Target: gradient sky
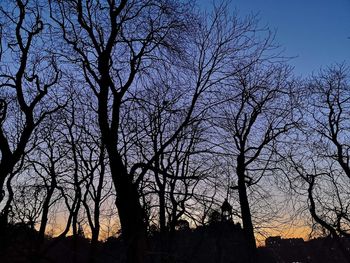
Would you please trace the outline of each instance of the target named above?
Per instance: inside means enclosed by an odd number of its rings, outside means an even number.
[[[294,57],[290,63],[295,67],[295,73],[299,75],[307,76],[313,72],[317,72],[321,67],[325,67],[334,63],[339,63],[346,62],[350,67],[350,0],[233,0],[230,5],[232,10],[237,9],[242,16],[254,13],[258,13],[261,20],[261,25],[268,25],[270,29],[277,31],[276,40],[284,49],[286,56],[290,56]],[[198,0],[198,4],[209,11],[212,1],[208,0]]]

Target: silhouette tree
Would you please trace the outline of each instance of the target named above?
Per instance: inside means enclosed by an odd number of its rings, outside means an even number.
[[[175,50],[174,40],[182,30],[186,30],[186,15],[185,6],[171,1],[136,1],[129,3],[125,1],[111,1],[104,3],[97,1],[83,1],[65,2],[51,1],[51,16],[60,27],[64,39],[74,53],[66,54],[67,58],[78,62],[81,67],[84,78],[96,97],[98,107],[97,111],[102,141],[105,146],[108,156],[110,169],[117,195],[116,203],[124,237],[127,243],[129,262],[142,262],[144,257],[145,237],[145,231],[144,212],[139,200],[138,187],[134,182],[135,174],[129,172],[120,150],[121,141],[118,136],[121,124],[120,113],[130,92],[135,88],[134,84],[138,77],[139,73],[152,66],[152,57],[157,54],[158,59],[162,59],[162,52]]]
[[[245,68],[228,81],[222,92],[223,102],[217,110],[215,117],[219,133],[223,142],[224,151],[231,156],[236,175],[236,183],[230,188],[238,191],[242,222],[250,247],[253,251],[256,247],[254,233],[254,228],[248,193],[249,189],[260,182],[267,175],[271,175],[276,163],[276,153],[279,138],[297,126],[297,120],[293,112],[295,107],[292,95],[294,87],[293,82],[290,78],[290,70],[288,66],[278,63],[273,63],[260,60],[260,55],[268,50],[268,46],[261,46],[261,53],[254,63]]]
[[[2,27],[2,45],[0,57],[1,61],[0,84],[1,89],[0,116],[0,150],[1,154],[0,167],[0,202],[4,199],[5,195],[4,188],[4,184],[8,176],[14,171],[17,164],[26,153],[26,147],[35,129],[47,116],[56,111],[61,107],[59,101],[52,96],[51,89],[55,87],[58,82],[60,74],[55,58],[50,51],[50,39],[46,35],[48,28],[45,24],[41,15],[40,6],[33,2],[17,0],[18,1],[3,1],[0,8],[1,16],[1,25],[7,25]],[[7,63],[8,58],[13,58],[13,60]],[[11,133],[17,135],[12,138]],[[2,213],[6,217],[6,213]]]
[[[344,65],[335,65],[323,70],[319,74],[312,77],[306,84],[305,94],[307,99],[304,103],[304,124],[298,145],[290,146],[289,162],[288,164],[290,173],[296,175],[296,177],[289,176],[290,184],[296,193],[306,195],[308,202],[308,209],[314,222],[334,238],[343,252],[346,258],[350,258],[349,253],[341,241],[341,237],[349,237],[349,196],[348,185],[350,177],[349,160],[349,146],[347,142],[349,134],[348,124],[350,91],[349,78],[349,69]]]
[[[108,171],[105,148],[101,142],[98,129],[98,126],[91,109],[91,100],[88,95],[78,94],[80,95],[76,97],[74,105],[78,104],[79,111],[77,112],[75,118],[77,122],[73,124],[82,132],[82,135],[75,147],[75,151],[77,152],[77,157],[79,161],[79,172],[82,177],[82,184],[81,188],[82,194],[82,203],[84,207],[84,212],[86,216],[87,223],[91,231],[90,255],[89,258],[90,262],[94,262],[96,258],[97,247],[101,228],[101,211],[106,200],[112,198],[112,185],[108,179]]]
[[[262,53],[271,47],[270,39],[260,42],[255,34],[257,30],[255,21],[251,18],[240,20],[236,17],[227,17],[225,5],[220,5],[206,21],[199,22],[190,18],[194,17],[186,10],[187,5],[176,6],[175,2],[167,1],[159,3],[140,1],[129,3],[125,1],[118,3],[113,1],[106,3],[77,1],[68,3],[64,2],[52,2],[51,16],[59,27],[67,44],[72,48],[71,52],[62,51],[68,61],[78,62],[87,83],[96,97],[97,111],[102,140],[108,155],[110,168],[117,196],[116,202],[124,237],[127,241],[129,249],[128,255],[131,261],[140,261],[143,256],[145,239],[145,214],[139,199],[139,184],[147,173],[156,169],[155,163],[161,156],[179,137],[186,128],[206,112],[212,101],[209,91],[220,87],[226,81],[239,73],[244,74],[254,63],[262,58]],[[133,102],[142,100],[140,91],[151,81],[160,77],[165,72],[172,72],[164,76],[176,76],[167,81],[176,87],[186,87],[187,98],[182,101],[183,111],[181,120],[154,153],[138,162],[133,162],[135,156],[128,146],[133,144],[132,140],[124,140],[122,134],[125,120],[123,116],[133,109]],[[179,55],[186,59],[179,60]],[[201,107],[195,108],[202,101]]]
[[[39,244],[44,242],[50,207],[58,200],[55,198],[55,191],[57,191],[57,182],[58,176],[56,167],[59,163],[62,158],[62,153],[57,153],[56,151],[57,149],[55,144],[59,142],[56,137],[53,141],[49,136],[53,134],[47,129],[43,130],[46,133],[44,138],[45,142],[44,147],[39,150],[40,151],[39,156],[43,158],[31,159],[26,161],[32,165],[33,173],[35,177],[39,178],[43,181],[37,184],[41,185],[46,192],[43,202],[43,207],[42,207],[40,224],[39,233]]]
[[[157,207],[159,229],[162,233],[170,230],[174,231],[178,219],[186,213],[186,202],[193,198],[195,193],[195,189],[201,179],[204,179],[209,167],[208,156],[203,162],[204,155],[208,155],[209,150],[205,148],[204,128],[201,123],[204,117],[198,117],[189,125],[183,130],[173,142],[166,147],[162,153],[157,156],[151,166],[151,171],[141,179],[140,185],[143,189],[143,194],[146,199],[152,199],[155,193],[159,204],[151,203],[151,207]],[[177,126],[181,124],[184,112],[181,102],[187,93],[182,91],[180,86],[176,91],[162,82],[161,84],[145,91],[142,95],[143,100],[138,102],[139,110],[134,112],[134,116],[129,116],[133,121],[130,126],[123,134],[130,135],[130,141],[134,141],[135,153],[138,153],[139,159],[144,162],[149,160],[154,155],[173,134]]]
[[[0,3],[0,199],[2,210],[0,217],[0,241],[6,240],[4,233],[17,223],[26,224],[38,238],[28,250],[33,262],[38,262],[72,231],[74,261],[79,263],[78,242],[82,233],[91,238],[89,261],[94,262],[97,258],[104,218],[121,226],[121,239],[125,243],[127,263],[145,262],[147,258],[147,230],[152,229],[151,239],[161,236],[161,253],[175,235],[176,230],[198,224],[220,226],[215,222],[226,219],[231,222],[232,215],[240,216],[252,263],[256,260],[255,228],[262,213],[261,203],[269,201],[260,193],[272,192],[269,179],[281,172],[287,173],[291,190],[308,200],[308,209],[314,222],[337,240],[344,253],[349,254],[342,245],[342,237],[349,237],[349,192],[347,186],[350,178],[348,137],[349,85],[348,69],[343,65],[331,67],[308,81],[301,103],[306,107],[297,109],[298,91],[290,69],[281,57],[270,30],[260,28],[254,15],[241,19],[236,14],[228,15],[228,5],[224,3],[214,6],[212,13],[200,13],[189,1],[161,0],[105,1],[91,0],[51,1],[33,0],[6,0]],[[45,234],[51,225],[51,218],[60,218],[62,232],[46,243]],[[304,115],[304,126],[293,136],[290,132],[300,125],[299,112]],[[215,211],[226,197],[226,216]],[[227,200],[235,200],[234,195],[238,202],[231,208]],[[118,211],[107,207],[113,201]],[[56,215],[57,209],[65,215]]]

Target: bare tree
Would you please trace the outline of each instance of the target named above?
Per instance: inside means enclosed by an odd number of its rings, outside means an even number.
[[[349,217],[349,193],[348,185],[350,177],[349,160],[350,160],[348,139],[350,131],[348,125],[349,117],[349,102],[350,96],[349,69],[344,65],[335,65],[323,70],[319,74],[314,76],[306,83],[304,109],[304,124],[299,143],[291,147],[289,158],[290,173],[288,177],[291,186],[295,193],[306,197],[308,210],[314,223],[326,233],[332,236],[338,244],[345,257],[349,260],[349,254],[342,242],[341,237],[349,237],[349,228],[350,224]]]
[[[97,247],[101,228],[101,211],[106,200],[112,198],[112,184],[108,178],[109,169],[108,169],[105,148],[102,143],[99,134],[98,126],[91,110],[90,100],[88,96],[79,95],[78,101],[80,105],[79,111],[75,125],[83,132],[79,142],[76,145],[77,157],[79,160],[79,172],[83,177],[81,189],[82,193],[82,201],[85,211],[88,225],[91,231],[90,262],[94,262],[96,258]]]
[[[118,3],[113,1],[103,4],[97,1],[92,2],[75,1],[73,2],[55,2],[52,8],[51,16],[61,28],[65,40],[73,49],[82,69],[85,80],[93,91],[97,99],[99,124],[103,143],[108,154],[111,173],[117,194],[116,203],[119,211],[119,215],[124,237],[128,244],[128,261],[133,262],[141,262],[144,256],[145,234],[144,212],[139,201],[138,186],[134,183],[137,167],[130,172],[119,151],[120,143],[118,136],[120,129],[120,113],[124,105],[129,92],[135,88],[134,83],[137,78],[137,74],[152,65],[151,57],[157,53],[160,57],[163,47],[172,50],[173,39],[185,28],[184,18],[187,12],[175,2],[167,1],[160,2],[154,1],[135,1],[131,3],[124,1]],[[188,116],[183,122],[187,123],[192,111],[190,108]],[[170,138],[168,144],[174,139]],[[145,169],[145,165],[139,168]]]
[[[278,151],[279,139],[298,124],[294,114],[293,91],[294,86],[288,66],[281,64],[268,62],[256,57],[256,62],[247,67],[228,81],[222,92],[223,102],[217,110],[214,121],[217,123],[218,131],[223,140],[223,153],[228,153],[232,161],[232,165],[235,169],[234,183],[230,188],[238,191],[240,209],[243,226],[250,248],[256,248],[252,215],[249,199],[249,189],[262,182],[264,177],[271,175],[277,162],[275,153]],[[261,53],[267,52],[268,48],[262,45]]]
[[[346,180],[350,179],[349,154],[349,147],[347,140],[349,134],[348,123],[349,100],[350,96],[349,69],[344,65],[336,65],[321,72],[318,76],[314,77],[310,84],[310,89],[313,93],[310,97],[311,106],[309,109],[312,115],[311,129],[316,137],[314,142],[313,149],[317,157],[321,159],[328,160],[329,165],[327,171],[330,176],[330,182],[336,190],[334,193],[334,208],[327,208],[335,215],[328,218],[334,218],[334,222],[327,223],[341,235],[349,236],[347,224],[350,223],[348,217],[347,205],[343,203],[346,194],[343,190],[342,183]],[[316,213],[312,216],[316,219]],[[328,202],[322,205],[328,205]]]
[[[128,247],[128,261],[133,262],[142,262],[144,257],[146,231],[145,210],[140,201],[140,194],[145,177],[156,172],[156,178],[169,177],[171,173],[162,171],[169,165],[160,163],[166,159],[166,153],[174,153],[172,161],[176,160],[183,138],[189,134],[188,130],[204,117],[209,107],[217,103],[212,96],[214,89],[219,90],[231,81],[238,83],[244,79],[252,85],[252,93],[241,92],[238,96],[251,114],[251,122],[237,121],[241,125],[235,138],[246,140],[251,129],[266,104],[272,100],[278,92],[265,92],[257,87],[265,81],[272,85],[280,85],[285,73],[277,67],[264,75],[262,81],[249,80],[252,76],[256,65],[272,48],[270,36],[261,41],[257,36],[258,29],[255,19],[250,17],[244,20],[228,16],[224,5],[217,7],[208,19],[194,17],[188,4],[180,4],[174,1],[110,1],[106,2],[78,0],[74,1],[50,1],[51,17],[55,22],[61,34],[56,39],[63,38],[65,42],[57,46],[56,52],[62,56],[72,69],[78,68],[81,74],[77,77],[89,87],[94,96],[94,106],[98,119],[102,143],[105,148],[109,161],[109,167],[116,192],[116,199],[122,231]],[[184,91],[178,103],[179,119],[161,141],[154,140],[157,145],[149,152],[135,151],[138,140],[145,133],[139,129],[126,133],[125,125],[135,122],[138,127],[137,112],[140,106],[144,107],[143,90],[149,89],[158,77],[160,85],[165,85]],[[245,224],[252,246],[255,247],[254,237],[246,191],[246,162],[241,160],[245,156],[241,155],[238,164],[240,192]],[[264,153],[263,149],[281,134],[289,129],[288,125],[282,127],[283,120],[277,118],[271,122],[267,122],[268,128],[262,139],[261,148],[252,146],[247,150],[254,152],[251,162]],[[171,181],[172,195],[178,194],[177,181]],[[185,198],[180,202],[171,202],[175,207],[186,202],[188,196],[185,191]],[[246,155],[245,143],[237,147]],[[189,155],[184,154],[184,163],[189,162]],[[167,99],[160,103],[166,108]],[[146,125],[152,125],[153,120],[148,120]],[[270,74],[277,78],[274,83]],[[280,113],[286,115],[281,108]],[[173,162],[176,168],[180,166]],[[162,182],[158,186],[163,187]]]
[[[65,156],[65,152],[60,150],[59,146],[62,140],[59,137],[55,128],[55,124],[52,118],[48,118],[37,134],[42,137],[42,141],[29,157],[27,157],[26,163],[30,165],[29,170],[42,182],[38,182],[46,193],[43,202],[39,232],[39,244],[43,243],[45,237],[47,224],[48,224],[49,212],[51,206],[53,206],[59,197],[55,196],[55,192],[57,192],[57,182],[60,174],[58,166],[61,166],[62,160]]]
[[[181,124],[184,112],[181,101],[186,95],[180,88],[175,91],[164,83],[159,83],[148,90],[142,92],[141,99],[136,102],[137,112],[126,112],[125,119],[132,120],[123,132],[123,138],[129,142],[130,147],[134,148],[134,155],[139,161],[150,165],[150,171],[143,177],[139,178],[145,205],[151,199],[157,199],[158,203],[151,202],[151,205],[159,216],[157,222],[161,233],[167,232],[170,229],[175,230],[176,222],[186,211],[186,202],[193,198],[194,188],[204,176],[202,176],[208,167],[200,157],[208,153],[208,150],[204,146],[205,141],[204,134],[203,116],[193,119],[191,124],[182,131],[174,141],[165,148],[163,152],[154,159],[153,163],[149,161],[158,151],[174,132],[179,123]]]
[[[43,200],[45,195],[41,186],[34,181],[33,184],[27,181],[18,185],[15,190],[16,195],[13,201],[13,205],[14,221],[20,223],[27,225],[32,231],[34,228],[39,221],[40,216],[43,208]]]
[[[4,198],[5,194],[3,188],[7,177],[13,172],[16,165],[26,153],[26,147],[36,127],[50,114],[59,108],[57,101],[52,95],[50,91],[57,83],[59,78],[59,70],[57,66],[55,57],[50,55],[48,44],[50,43],[49,39],[45,39],[44,34],[48,30],[48,26],[43,20],[41,14],[41,7],[34,1],[19,1],[2,2],[0,9],[1,14],[2,34],[2,47],[0,56],[1,60],[0,85],[1,89],[1,101],[0,150],[1,154],[0,169],[0,192],[1,190],[0,203]],[[13,58],[13,60],[7,61],[9,58]]]

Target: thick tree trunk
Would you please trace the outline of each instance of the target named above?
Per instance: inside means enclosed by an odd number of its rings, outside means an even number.
[[[237,166],[236,171],[238,178],[238,182],[239,200],[240,204],[242,221],[243,225],[243,230],[245,234],[247,240],[249,252],[251,253],[253,262],[256,254],[256,243],[254,234],[254,230],[251,215],[250,208],[247,194],[247,190],[245,180],[245,160],[243,155],[240,155],[237,159]]]
[[[146,250],[146,232],[147,232],[144,215],[144,212],[139,199],[138,186],[134,184],[132,175],[129,175],[126,167],[118,151],[118,143],[119,117],[121,105],[121,98],[118,94],[114,94],[113,101],[112,117],[110,122],[108,113],[109,89],[111,81],[109,74],[109,60],[108,53],[104,52],[99,59],[99,71],[102,76],[99,83],[100,91],[98,98],[98,117],[102,141],[108,154],[110,168],[112,178],[116,192],[116,204],[118,211],[122,231],[122,235],[126,243],[127,249],[127,263],[143,263]]]
[[[91,240],[90,247],[89,263],[94,263],[96,261],[96,257],[98,244],[99,230],[100,226],[98,225],[96,225],[92,230]]]
[[[146,227],[144,221],[144,215],[143,210],[139,201],[136,186],[130,184],[124,183],[117,192],[118,196],[117,201],[117,205],[122,228],[122,234],[125,239],[127,246],[127,263],[139,263],[144,262],[145,253],[146,247]]]
[[[159,198],[159,224],[161,234],[166,232],[166,220],[165,203],[165,193],[164,189],[159,189],[159,194],[158,192]]]
[[[140,202],[137,186],[133,183],[131,177],[127,174],[120,171],[125,170],[120,160],[115,162],[113,161],[117,158],[110,156],[111,160],[110,164],[114,185],[116,189],[117,196],[116,200],[122,232],[122,236],[126,242],[127,250],[127,263],[140,263],[144,262],[146,250],[146,226],[144,218],[144,212]]]

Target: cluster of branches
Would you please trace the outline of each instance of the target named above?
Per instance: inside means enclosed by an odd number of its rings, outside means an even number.
[[[300,129],[293,139],[294,145],[289,147],[286,151],[283,163],[288,176],[289,187],[293,194],[303,198],[303,202],[307,202],[306,208],[313,221],[312,229],[315,235],[329,235],[335,239],[346,258],[350,258],[348,252],[341,241],[341,237],[349,237],[349,190],[347,186],[349,182],[349,146],[348,142],[349,132],[349,69],[345,64],[338,64],[322,70],[318,74],[311,77],[305,82],[304,87],[303,102],[299,105],[303,113]]]
[[[237,220],[241,220],[253,261],[256,247],[254,228],[277,214],[272,204],[272,179],[288,171],[286,178],[296,193],[306,197],[311,216],[324,229],[337,237],[349,235],[348,198],[346,183],[350,176],[347,140],[348,78],[345,67],[333,68],[308,82],[297,81],[273,40],[273,35],[267,28],[260,28],[254,15],[241,19],[235,14],[229,15],[225,4],[213,7],[212,14],[200,14],[191,3],[168,0],[98,1],[86,0],[63,1],[17,0],[0,3],[0,178],[1,232],[10,223],[25,223],[39,232],[36,250],[38,260],[47,251],[41,248],[50,224],[60,239],[70,232],[75,236],[81,235],[83,226],[91,238],[91,262],[95,256],[98,242],[105,230],[110,235],[111,222],[119,222],[123,238],[126,244],[128,262],[143,262],[147,248],[147,230],[154,225],[162,234],[174,232],[178,223],[185,219],[195,225],[206,224],[212,211],[225,197],[236,203]],[[59,219],[61,231],[53,223]]]

